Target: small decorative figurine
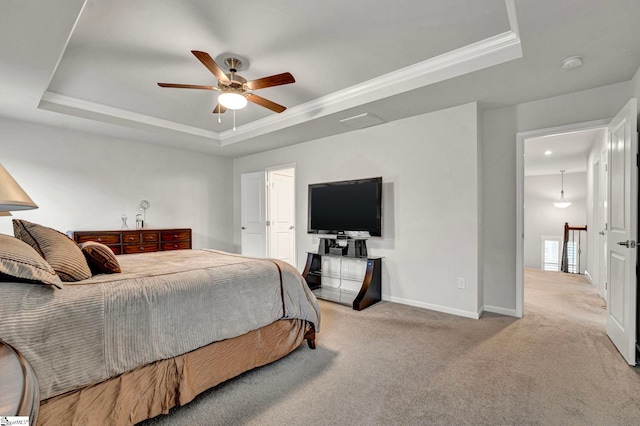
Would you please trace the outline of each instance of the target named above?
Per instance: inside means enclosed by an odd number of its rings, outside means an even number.
[[[146,211],[150,206],[150,201],[146,200],[143,199],[140,203],[139,205],[139,209],[143,211],[142,217],[141,220],[140,229],[144,228],[144,224],[146,220]],[[138,223],[138,219],[137,218],[136,223]],[[139,214],[135,217],[138,218]]]

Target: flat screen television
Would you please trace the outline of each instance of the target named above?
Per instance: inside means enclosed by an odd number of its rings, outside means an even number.
[[[308,233],[329,234],[339,234],[349,231],[368,231],[371,236],[381,236],[382,224],[382,177],[344,181],[310,184],[308,192]]]

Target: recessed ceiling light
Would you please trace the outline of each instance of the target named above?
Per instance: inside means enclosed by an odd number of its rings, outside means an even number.
[[[546,154],[547,156],[552,154],[552,151],[548,150],[544,152],[545,156]]]
[[[571,57],[565,58],[561,63],[562,68],[566,70],[574,69],[579,67],[582,66],[583,62],[583,58],[580,56],[573,56]]]

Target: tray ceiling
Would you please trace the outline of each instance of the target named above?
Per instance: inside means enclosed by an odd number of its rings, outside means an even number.
[[[165,145],[228,156],[242,155],[352,130],[343,119],[367,113],[391,121],[475,100],[486,106],[500,106],[627,80],[640,65],[638,20],[640,13],[638,2],[631,0],[612,0],[605,5],[596,0],[559,0],[545,6],[534,0],[448,0],[377,2],[361,0],[314,3],[291,0],[228,2],[211,1],[73,0],[20,2],[12,0],[0,22],[0,46],[5,53],[1,60],[12,74],[0,84],[0,90],[11,95],[0,100],[0,114]],[[217,60],[233,53],[247,60],[239,74],[249,80],[289,71],[295,76],[296,83],[259,90],[258,94],[289,108],[280,115],[253,104],[236,112],[236,131],[232,131],[233,114],[227,110],[220,124],[213,112],[218,92],[159,88],[157,82],[215,85],[217,80],[189,51],[204,50]],[[562,58],[576,54],[585,55],[585,66],[570,76],[557,66]],[[606,60],[616,60],[617,68],[607,67]],[[603,49],[614,44],[617,48],[603,54]],[[33,112],[33,101],[40,112]],[[615,27],[617,32],[602,30]]]

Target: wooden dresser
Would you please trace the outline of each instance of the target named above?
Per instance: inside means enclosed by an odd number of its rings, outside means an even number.
[[[188,228],[164,229],[145,229],[135,230],[99,231],[73,231],[73,239],[78,243],[90,241],[97,241],[110,247],[115,254],[129,254],[160,251],[184,249],[192,249],[192,230]]]

